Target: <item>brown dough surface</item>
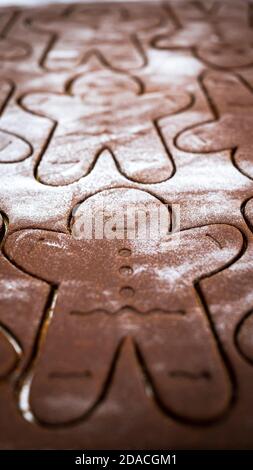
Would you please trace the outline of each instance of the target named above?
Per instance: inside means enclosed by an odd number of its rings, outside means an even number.
[[[182,0],[161,2],[138,2],[82,4],[0,9],[0,334],[0,448],[118,449],[123,448],[253,448],[252,390],[253,386],[253,180],[253,9],[239,0],[209,2]],[[167,232],[149,240],[136,237],[153,206],[164,212],[172,229],[180,208],[180,233],[173,236]],[[102,203],[111,237],[84,239],[79,230],[88,230],[90,214],[94,217]],[[130,223],[131,238],[126,238],[127,204],[142,213],[137,224]],[[122,224],[115,223],[115,213],[124,215]]]

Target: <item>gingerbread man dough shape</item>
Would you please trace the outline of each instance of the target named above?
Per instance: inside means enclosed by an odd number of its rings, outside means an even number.
[[[247,312],[241,320],[237,326],[235,333],[235,343],[237,346],[239,351],[242,355],[246,361],[253,365],[253,314],[252,310]],[[253,233],[253,197],[247,201],[244,210],[244,216],[248,226]],[[252,272],[252,268],[248,268],[250,269],[249,274],[249,279]]]
[[[232,392],[232,385],[214,329],[206,315],[194,286],[203,276],[211,274],[231,263],[241,250],[243,240],[239,230],[229,225],[217,224],[184,230],[180,234],[180,243],[170,251],[168,247],[168,237],[140,239],[124,238],[125,228],[121,226],[122,237],[115,239],[89,239],[75,238],[80,231],[80,219],[87,228],[88,214],[94,216],[103,203],[107,221],[113,230],[115,214],[127,214],[128,204],[140,209],[148,216],[151,207],[165,207],[158,199],[146,192],[133,189],[118,188],[101,192],[89,198],[81,204],[70,222],[70,233],[60,233],[43,230],[22,230],[10,235],[6,242],[5,251],[10,261],[14,261],[22,270],[48,282],[57,294],[57,300],[50,306],[40,332],[41,338],[35,361],[30,364],[24,383],[30,383],[29,401],[32,413],[40,423],[51,426],[73,424],[90,415],[99,403],[109,378],[119,350],[119,344],[127,337],[132,338],[142,359],[155,399],[166,413],[179,419],[196,423],[214,420],[225,413],[229,406]],[[131,227],[135,227],[136,221],[134,217]],[[138,219],[138,227],[144,223]]]
[[[0,13],[0,61],[13,61],[22,60],[26,58],[30,53],[30,49],[29,45],[19,39],[19,40],[7,37],[6,37],[9,31],[9,27],[12,25],[13,27],[13,20],[15,23],[15,12],[9,11],[4,12]]]
[[[148,93],[140,95],[139,81],[131,77],[116,73],[102,66],[95,60],[88,65],[87,72],[73,79],[69,85],[69,94],[59,94],[46,92],[29,94],[24,97],[23,104],[26,110],[41,116],[50,118],[54,123],[54,131],[37,167],[37,177],[42,183],[50,185],[64,185],[76,181],[89,172],[101,151],[108,147],[113,153],[122,173],[129,179],[143,183],[156,183],[166,180],[172,175],[173,165],[168,152],[160,136],[158,121],[162,118],[184,109],[191,101],[190,96],[177,88],[169,89],[166,94],[160,92]]]
[[[0,216],[0,284],[1,288],[0,297],[0,382],[4,380],[12,380],[18,376],[26,367],[32,354],[32,349],[36,336],[37,330],[40,324],[42,314],[49,290],[48,285],[24,273],[18,269],[6,259],[2,252],[2,246],[7,235],[8,225],[7,216]]]
[[[11,39],[7,38],[1,38],[0,36],[0,60],[3,61],[11,61],[24,60],[28,57],[31,52],[29,46],[25,43],[21,41]]]
[[[0,381],[8,377],[12,372],[17,364],[18,360],[18,355],[16,349],[16,344],[13,339],[10,333],[6,328],[0,321]],[[2,217],[0,213],[0,239],[2,240],[4,233],[4,223]]]
[[[243,8],[242,4],[239,9],[237,5],[225,4],[214,2],[210,8],[206,8],[204,4],[194,5],[187,1],[188,4],[175,5],[175,14],[177,18],[177,25],[174,32],[156,37],[153,41],[154,46],[160,49],[187,49],[191,48],[195,56],[208,65],[212,67],[228,70],[238,69],[249,67],[253,64],[253,31],[249,24],[247,8]]]
[[[0,163],[11,163],[21,161],[23,160],[32,154],[32,150],[30,144],[22,138],[4,129],[0,129]],[[8,103],[13,91],[13,87],[12,83],[4,79],[0,79],[0,117]]]
[[[4,327],[0,324],[0,359],[1,357],[0,365],[0,382],[10,376],[10,375],[15,369],[19,361],[19,351],[21,351],[17,342],[13,338],[10,332]],[[19,349],[17,350],[17,345]]]
[[[114,68],[122,70],[129,70],[140,68],[145,62],[143,47],[151,37],[159,32],[163,24],[167,24],[168,18],[166,13],[161,6],[145,5],[144,9],[142,5],[134,5],[120,6],[116,5],[110,6],[91,6],[87,5],[75,8],[68,14],[53,16],[41,15],[37,18],[29,18],[33,28],[49,32],[53,34],[57,33],[57,38],[45,57],[43,64],[49,70],[59,70],[70,69],[86,61],[87,57],[93,54],[101,56],[106,63]]]
[[[13,92],[14,85],[9,81],[5,79],[0,79],[0,113],[1,115],[10,98]]]
[[[235,71],[253,66],[253,32],[251,28],[246,31],[246,26],[242,26],[240,30],[237,24],[232,24],[228,23],[228,27],[225,23],[222,28],[223,34],[217,34],[212,37],[210,41],[204,41],[196,47],[196,56],[210,67],[218,68],[222,70],[235,70]],[[242,37],[242,30],[243,32],[243,40]]]
[[[195,125],[189,129],[182,132],[177,139],[176,143],[179,148],[187,152],[196,153],[203,153],[216,152],[224,150],[229,150],[233,151],[233,162],[241,172],[251,178],[253,178],[253,164],[252,151],[253,139],[251,138],[253,121],[253,94],[242,82],[239,77],[227,73],[211,72],[206,72],[202,78],[203,89],[211,106],[214,116],[214,120]]]

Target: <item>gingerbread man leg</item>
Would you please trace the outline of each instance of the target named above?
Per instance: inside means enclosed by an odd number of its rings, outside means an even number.
[[[166,180],[173,174],[173,165],[169,151],[164,141],[158,125],[156,129],[153,124],[145,126],[139,131],[135,132],[135,130],[129,133],[129,137],[124,139],[119,139],[119,141],[112,145],[113,151],[119,163],[122,173],[128,177],[128,178],[141,183],[158,183]]]

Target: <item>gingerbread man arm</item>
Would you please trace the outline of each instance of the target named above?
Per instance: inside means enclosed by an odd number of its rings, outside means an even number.
[[[156,120],[182,112],[188,108],[192,103],[193,97],[187,92],[183,91],[178,87],[168,87],[168,93],[162,93],[158,92],[142,94],[139,98],[139,103],[145,110],[146,116],[153,120]]]
[[[0,381],[3,380],[10,375],[13,371],[18,362],[19,358],[17,353],[17,349],[21,350],[19,344],[12,333],[0,321]],[[3,226],[4,228],[3,219],[0,213],[0,232],[2,236]],[[17,348],[14,347],[17,345]]]
[[[0,116],[8,103],[10,98],[12,95],[14,88],[14,86],[12,82],[5,79],[0,79]]]
[[[30,49],[29,45],[25,43],[22,41],[13,40],[8,38],[0,38],[0,60],[4,61],[8,61],[19,60],[23,59],[29,55]]]
[[[236,228],[232,226],[224,224],[214,224],[205,226],[184,231],[181,232],[179,245],[174,251],[174,266],[176,270],[180,266],[186,266],[182,274],[184,278],[184,283],[187,282],[191,285],[203,276],[210,275],[218,270],[223,269],[239,252],[243,243],[243,239],[240,231]]]
[[[69,121],[70,110],[76,109],[74,103],[75,99],[72,97],[58,93],[42,92],[36,93],[30,93],[23,97],[22,102],[23,107],[29,112],[33,113],[39,116],[49,118],[59,122],[64,122]]]
[[[163,34],[158,36],[154,40],[154,45],[159,49],[166,49],[170,50],[177,49],[188,49],[198,45],[202,41],[209,35],[212,34],[211,28],[209,24],[199,23],[197,28],[194,24],[190,24],[183,28],[175,31],[169,32],[169,34]]]
[[[0,366],[0,381],[6,379],[14,370],[18,363],[20,358],[18,352],[22,352],[19,344],[14,336],[11,332],[6,329],[6,327],[0,324],[0,359],[1,357]]]
[[[17,266],[30,275],[37,277],[47,282],[58,285],[66,279],[70,279],[80,275],[80,269],[76,275],[74,273],[74,266],[80,262],[80,257],[82,254],[81,242],[76,240],[67,234],[50,231],[33,229],[35,230],[24,230],[15,232],[8,237],[5,246],[5,251],[10,261],[14,261]],[[85,262],[80,265],[84,266]]]
[[[245,360],[251,364],[253,364],[253,311],[252,309],[246,313],[240,320],[235,331],[235,343],[239,352]],[[244,210],[244,218],[249,228],[253,233],[253,198],[250,198],[246,203]],[[248,280],[252,279],[252,273],[247,271],[246,275]],[[251,293],[251,284],[249,281],[248,288],[248,292]]]

